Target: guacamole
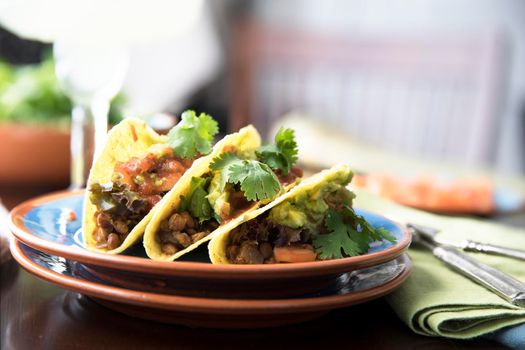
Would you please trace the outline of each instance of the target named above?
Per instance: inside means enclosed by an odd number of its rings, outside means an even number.
[[[355,196],[346,186],[354,175],[350,172],[340,172],[334,177],[321,182],[316,186],[310,190],[298,193],[297,195],[271,209],[268,218],[270,222],[292,228],[304,228],[313,231],[321,224],[329,207],[328,203],[335,200],[339,203],[345,203],[349,206]]]

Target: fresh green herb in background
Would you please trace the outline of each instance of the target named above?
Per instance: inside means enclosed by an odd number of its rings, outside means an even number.
[[[70,100],[61,90],[55,75],[54,62],[50,57],[39,64],[22,66],[13,66],[0,60],[0,122],[53,122],[66,120],[70,119],[72,105]],[[109,116],[109,122],[116,125],[123,117],[122,109],[125,102],[124,96],[120,94],[112,100]]]

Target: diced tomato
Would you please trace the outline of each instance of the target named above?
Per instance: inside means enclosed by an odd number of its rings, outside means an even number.
[[[156,186],[157,191],[164,192],[171,190],[176,183],[177,183],[181,176],[181,174],[179,173],[173,173],[168,176],[162,177],[160,177],[161,179]]]
[[[138,137],[134,126],[132,125],[130,125],[131,130],[132,134],[133,141],[136,141],[134,142],[138,141]]]
[[[120,162],[116,164],[115,168],[115,172],[119,174],[120,175],[119,182],[120,182],[127,185],[131,188],[135,186],[132,173],[129,172],[127,166],[126,168],[125,163],[120,163]]]
[[[163,191],[167,191],[171,189],[177,182],[187,169],[178,160],[172,159],[168,159],[161,163],[158,173],[159,179],[162,179],[160,184],[158,186],[159,190]]]
[[[153,208],[161,199],[161,196],[159,195],[151,195],[146,197],[145,198],[146,202],[147,201],[149,209]]]
[[[137,185],[137,192],[142,194],[145,195],[151,195],[156,194],[160,191],[158,191],[156,186],[155,185],[155,180],[150,178],[145,178],[141,184]]]
[[[156,160],[154,154],[148,154],[145,158],[132,157],[128,162],[118,162],[115,167],[115,171],[121,176],[120,182],[129,185],[133,189],[136,185],[134,180],[137,175],[141,175],[145,173],[154,168],[156,164]]]
[[[147,172],[155,167],[156,163],[156,159],[155,155],[150,153],[145,157],[141,159],[138,161],[136,166],[137,168],[136,173],[139,173],[138,174]]]
[[[183,174],[186,169],[178,160],[172,159],[167,159],[163,161],[162,161],[159,167],[159,174],[163,174],[164,175],[176,173]]]
[[[155,167],[155,157],[153,154],[149,154],[143,158],[132,157],[128,162],[122,163],[117,163],[116,170],[121,173],[126,173],[130,175],[136,175],[144,173],[150,170]]]
[[[275,247],[273,251],[274,253],[274,257],[277,262],[288,262],[292,263],[297,262],[304,262],[315,261],[317,257],[316,252],[311,249],[303,247]]]

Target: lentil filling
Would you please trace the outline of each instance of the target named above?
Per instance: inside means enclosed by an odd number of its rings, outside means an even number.
[[[304,255],[311,260],[316,260],[316,255],[312,243],[312,235],[308,230],[302,229],[294,229],[283,225],[275,224],[268,220],[268,213],[265,213],[252,220],[240,225],[230,233],[230,240],[226,252],[228,260],[234,264],[263,264],[279,263],[279,248],[294,249],[295,251],[304,250]],[[278,253],[275,254],[276,248]]]
[[[220,224],[228,221],[253,207],[255,203],[246,200],[243,193],[239,191],[233,191],[230,195],[230,201],[223,204],[219,218],[213,217],[202,222],[192,216],[188,211],[176,212],[172,214],[166,219],[161,222],[156,240],[160,243],[162,252],[166,254],[172,255],[207,236],[213,231],[218,228]]]
[[[220,225],[215,220],[211,219],[199,224],[198,220],[194,220],[188,212],[184,211],[184,212],[172,214],[168,219],[161,222],[158,233],[157,238],[158,241],[161,245],[162,252],[166,254],[172,255],[209,235],[213,231]]]

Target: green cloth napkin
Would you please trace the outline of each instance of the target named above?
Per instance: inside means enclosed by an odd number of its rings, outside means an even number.
[[[413,263],[413,271],[408,280],[386,298],[388,302],[398,315],[411,329],[417,333],[429,336],[439,336],[462,339],[473,338],[508,326],[525,322],[525,308],[520,308],[507,302],[495,294],[450,269],[427,250],[414,245],[408,250]],[[457,240],[468,239],[510,247],[525,249],[525,230],[474,219],[440,216],[402,206],[362,190],[355,190],[357,197],[354,202],[355,207],[373,211],[402,223],[410,222],[442,230],[439,235],[444,238]],[[491,255],[475,253],[466,253],[487,264],[501,270],[524,282],[525,282],[525,261]]]

